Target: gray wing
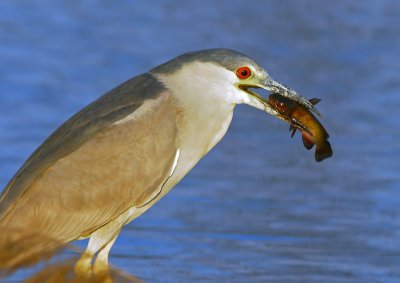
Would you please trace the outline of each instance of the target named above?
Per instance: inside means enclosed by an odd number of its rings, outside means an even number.
[[[28,225],[46,231],[53,237],[74,238],[78,237],[84,232],[105,224],[131,206],[146,200],[146,196],[157,190],[168,175],[176,152],[175,139],[176,135],[175,108],[168,91],[151,74],[143,74],[122,84],[83,109],[67,121],[42,144],[25,163],[9,183],[0,197],[0,223],[17,223],[21,226]]]

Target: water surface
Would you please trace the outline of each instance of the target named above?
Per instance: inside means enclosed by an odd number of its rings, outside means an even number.
[[[176,188],[144,215],[125,227],[112,250],[110,259],[113,266],[149,282],[400,282],[400,167],[399,120],[397,115],[400,104],[400,5],[398,1],[238,1],[89,1],[0,1],[0,183],[2,188],[33,150],[59,125],[82,107],[119,83],[183,52],[213,47],[229,47],[250,55],[276,79],[295,89],[306,97],[319,97],[323,101],[317,106],[323,115],[322,120],[330,134],[335,157],[318,164],[314,161],[313,154],[302,147],[300,136],[290,139],[286,124],[247,106],[238,106],[230,129],[225,137]],[[8,282],[18,282],[30,276],[36,269],[17,272]]]

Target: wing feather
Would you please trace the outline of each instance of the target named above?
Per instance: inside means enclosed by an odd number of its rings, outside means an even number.
[[[46,232],[46,236],[65,241],[76,239],[89,231],[95,230],[120,214],[131,206],[140,205],[147,195],[154,193],[169,176],[177,150],[176,141],[176,116],[174,102],[166,89],[154,78],[148,74],[143,74],[125,83],[106,94],[79,112],[66,122],[37,149],[21,168],[7,186],[1,196],[0,207],[0,221],[4,226],[13,224],[16,228],[31,227]]]

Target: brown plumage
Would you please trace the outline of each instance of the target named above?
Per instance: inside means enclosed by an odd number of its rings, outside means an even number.
[[[28,160],[6,187],[1,196],[0,209],[0,228],[9,232],[0,235],[0,244],[13,245],[17,250],[19,245],[26,245],[26,241],[20,241],[28,235],[34,235],[29,246],[33,250],[24,256],[35,258],[34,252],[35,246],[40,254],[53,250],[75,239],[87,237],[94,231],[116,218],[132,206],[140,207],[150,200],[149,196],[157,194],[161,184],[168,178],[177,148],[176,143],[175,105],[167,91],[151,75],[143,75],[122,85],[83,109],[58,129]],[[4,252],[0,265],[9,268],[31,260],[23,257],[19,261],[12,252],[8,260]],[[151,93],[146,87],[150,82],[162,92],[152,98]],[[107,100],[108,109],[104,109],[99,106]],[[140,92],[147,93],[146,101],[140,96]],[[129,118],[129,113],[135,113],[136,117]],[[18,231],[13,237],[10,231]],[[143,119],[137,121],[140,115]]]

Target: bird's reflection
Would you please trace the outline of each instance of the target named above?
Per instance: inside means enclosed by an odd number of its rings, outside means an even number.
[[[84,277],[77,277],[74,272],[74,267],[76,262],[79,258],[75,258],[65,261],[65,260],[47,265],[47,266],[29,278],[24,282],[31,283],[40,283],[44,282],[57,283],[61,282],[74,283],[112,283],[110,282],[119,283],[133,283],[145,282],[134,276],[127,274],[116,268],[110,267],[110,274],[101,277],[97,277],[91,274]]]
[[[8,230],[7,233],[0,233],[0,281],[15,272],[19,270],[27,268],[44,260],[47,260],[43,268],[29,278],[24,281],[34,283],[51,282],[86,283],[102,282],[109,283],[114,282],[118,283],[127,282],[144,282],[136,277],[125,273],[118,269],[111,266],[109,274],[105,274],[100,277],[92,274],[87,274],[77,277],[74,271],[75,265],[79,258],[78,256],[67,259],[58,256],[62,250],[71,250],[76,253],[81,251],[70,245],[61,245],[59,241],[45,237],[42,233],[32,232],[27,232],[24,228],[24,231],[18,230]]]

